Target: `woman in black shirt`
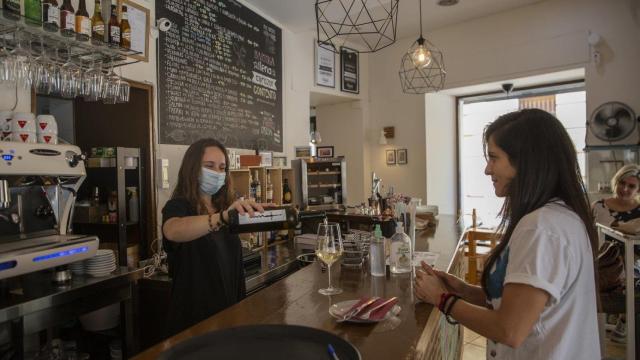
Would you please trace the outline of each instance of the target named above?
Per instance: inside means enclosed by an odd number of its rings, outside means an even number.
[[[263,207],[252,200],[232,200],[227,151],[221,143],[213,139],[202,139],[191,145],[186,151],[179,172],[177,184],[172,196],[163,209],[163,227],[164,247],[168,255],[169,274],[172,279],[172,289],[167,328],[170,336],[185,329],[242,300],[245,296],[245,283],[240,240],[237,235],[229,233],[225,225],[228,220],[228,209],[234,208],[241,214],[248,213],[251,217],[255,211],[263,211]]]

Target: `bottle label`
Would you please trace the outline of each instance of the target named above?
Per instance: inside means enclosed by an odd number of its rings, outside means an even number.
[[[67,10],[62,10],[61,13],[62,17],[64,20],[64,29],[67,30],[75,31],[75,17],[73,13]]]
[[[284,197],[284,201],[286,202],[290,202],[291,200],[291,193],[287,191],[286,193],[285,191]]]
[[[110,34],[111,42],[117,44],[121,43],[120,42],[120,30],[119,28],[115,26],[111,26],[110,29]]]
[[[90,36],[91,34],[91,22],[89,18],[84,16],[77,16],[76,19],[76,32],[79,34]]]
[[[127,40],[130,41],[131,39],[131,31],[126,31],[122,33],[122,36],[123,40]]]
[[[101,36],[105,35],[104,34],[104,24],[97,24],[93,26],[93,32]]]
[[[282,222],[286,222],[286,213],[285,209],[275,209],[273,210],[266,210],[262,213],[256,212],[252,218],[246,213],[243,215],[238,214],[238,225],[245,225],[261,223]]]
[[[60,20],[60,12],[58,7],[50,4],[44,4],[43,2],[43,17],[45,17],[42,22],[53,24],[57,24],[55,25],[59,26]]]

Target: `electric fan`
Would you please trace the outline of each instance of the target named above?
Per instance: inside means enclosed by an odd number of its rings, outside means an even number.
[[[632,109],[623,103],[617,102],[608,102],[599,106],[592,114],[587,123],[586,142],[586,146],[628,145],[636,145],[640,143],[640,134],[635,115]]]

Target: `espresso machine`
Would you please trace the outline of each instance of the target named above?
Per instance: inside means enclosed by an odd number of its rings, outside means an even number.
[[[57,267],[95,256],[99,243],[98,237],[92,236],[70,234],[70,228],[77,192],[86,176],[84,157],[78,147],[71,145],[54,145],[11,142],[0,142],[0,280],[45,269]]]

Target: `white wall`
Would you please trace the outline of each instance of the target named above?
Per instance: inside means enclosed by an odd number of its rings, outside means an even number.
[[[640,58],[640,10],[633,0],[549,0],[513,10],[442,28],[427,34],[428,38],[444,52],[447,71],[447,88],[455,88],[488,82],[499,81],[581,67],[585,67],[588,115],[603,102],[614,100],[625,102],[640,114],[640,71],[637,63]],[[455,117],[442,118],[438,116],[437,123],[425,125],[425,120],[430,123],[434,117],[430,115],[435,97],[426,102],[425,97],[401,94],[397,73],[400,56],[415,39],[409,37],[370,57],[370,92],[371,114],[369,121],[369,133],[388,123],[396,124],[396,138],[393,147],[407,144],[424,153],[424,138],[418,139],[415,134],[427,131],[426,142],[431,143],[430,133],[439,134],[436,139],[455,142]],[[372,151],[371,167],[382,167],[383,178],[388,184],[399,179],[411,179],[398,181],[398,190],[420,196],[424,191],[426,178],[436,179],[446,187],[428,185],[427,202],[441,205],[441,211],[449,204],[456,204],[455,192],[446,190],[455,184],[455,162],[448,161],[449,150],[427,151],[426,161],[413,162],[415,151],[409,151],[409,167],[386,168]],[[604,41],[597,47],[602,53],[602,64],[598,67],[589,62],[589,49],[586,39],[588,30],[599,33]],[[453,101],[443,99],[442,106]],[[426,105],[427,117],[421,113]]]

